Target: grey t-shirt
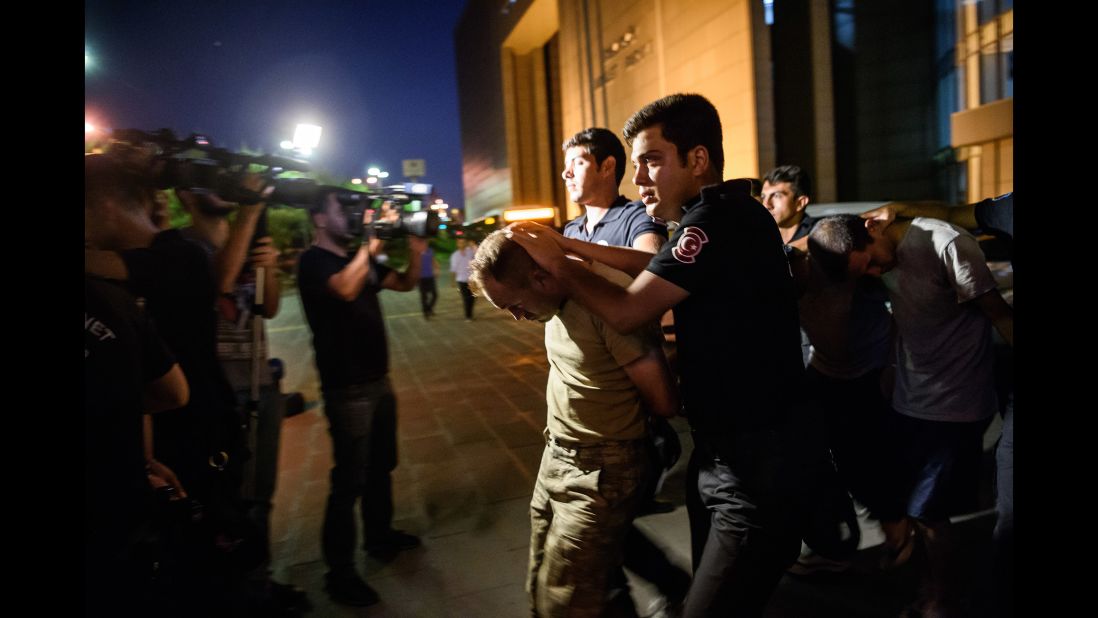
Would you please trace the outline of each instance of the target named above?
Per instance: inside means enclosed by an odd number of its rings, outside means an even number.
[[[897,266],[883,276],[883,281],[888,289],[898,333],[896,352],[896,380],[892,404],[899,413],[922,419],[952,422],[972,422],[992,416],[997,406],[993,382],[993,352],[990,320],[970,301],[996,288],[996,284],[975,238],[963,229],[935,219],[915,218],[896,249]]]

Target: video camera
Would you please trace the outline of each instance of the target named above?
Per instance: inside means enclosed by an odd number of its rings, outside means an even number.
[[[332,192],[347,218],[348,230],[352,235],[360,236],[369,231],[379,239],[386,240],[411,235],[428,238],[437,236],[440,222],[437,212],[430,210],[420,210],[432,191],[432,185],[421,183],[405,183],[380,188],[370,192],[357,191],[339,187],[319,185],[310,179],[300,178],[282,178],[274,180],[275,191],[267,198],[271,202],[302,208],[314,207],[320,195]],[[363,223],[363,217],[366,210],[374,210],[373,221],[368,225]],[[386,218],[385,207],[386,203],[399,214],[395,218]]]
[[[286,171],[310,171],[307,162],[291,158],[272,155],[253,155],[234,153],[225,149],[214,147],[206,136],[193,134],[185,139],[178,139],[170,129],[162,129],[151,133],[136,129],[119,129],[112,132],[111,154],[120,157],[128,157],[134,163],[145,167],[151,181],[157,189],[169,189],[185,190],[198,194],[213,194],[225,201],[241,204],[253,204],[264,200],[260,192],[249,190],[243,186],[244,176],[256,167],[266,168],[260,174],[269,180]]]
[[[157,189],[185,190],[197,194],[215,195],[224,201],[247,205],[263,201],[301,208],[311,208],[322,191],[334,191],[348,219],[348,228],[352,234],[361,235],[366,231],[362,222],[364,210],[380,211],[386,201],[399,209],[399,217],[392,221],[380,219],[383,214],[377,211],[369,228],[378,238],[388,239],[411,235],[431,238],[438,234],[439,216],[433,211],[419,209],[431,193],[433,185],[420,183],[405,183],[377,189],[368,193],[337,187],[319,185],[310,178],[276,178],[283,172],[310,172],[308,162],[283,156],[241,154],[213,146],[208,137],[196,133],[179,140],[169,128],[151,132],[134,129],[113,130],[110,154],[139,168]],[[259,173],[274,190],[266,199],[260,191],[252,191],[243,185],[244,176],[257,168],[264,168]],[[266,210],[256,230],[257,238],[266,234]],[[218,210],[215,214],[229,214]]]

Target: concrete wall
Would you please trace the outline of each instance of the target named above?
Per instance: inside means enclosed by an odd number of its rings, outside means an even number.
[[[667,0],[560,0],[561,127],[565,136],[590,126],[603,126],[619,134],[625,122],[640,107],[660,97],[678,92],[695,92],[707,97],[720,112],[724,134],[725,177],[757,176],[759,168],[759,134],[756,107],[755,61],[752,20],[753,3],[746,0],[698,0],[685,4]],[[637,196],[628,174],[621,187],[625,196]],[[622,43],[630,32],[633,39],[615,53],[606,51],[616,42]]]

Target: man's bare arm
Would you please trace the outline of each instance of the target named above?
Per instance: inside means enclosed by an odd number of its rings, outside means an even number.
[[[421,269],[422,256],[426,248],[426,240],[413,236],[408,236],[409,262],[407,268],[402,272],[390,271],[381,283],[381,287],[396,291],[409,291],[415,288],[418,282]]]
[[[644,271],[626,288],[622,288],[594,273],[575,260],[568,260],[560,273],[553,273],[565,286],[569,297],[588,309],[613,329],[621,333],[629,333],[647,324],[660,319],[662,315],[687,297],[689,292],[648,271]]]
[[[622,367],[637,388],[650,413],[665,417],[678,415],[681,406],[676,385],[661,347],[655,346],[645,355]]]
[[[352,259],[343,269],[329,277],[327,284],[331,293],[342,300],[350,302],[356,298],[365,286],[366,280],[371,268],[369,257],[368,243],[363,242]]]
[[[861,218],[879,220],[885,227],[897,217],[912,219],[918,217],[924,217],[933,218],[949,222],[969,230],[978,228],[978,224],[975,218],[975,205],[967,205],[952,207],[941,201],[892,201],[880,207],[861,214]]]
[[[574,239],[565,238],[554,230],[545,226],[531,222],[514,223],[508,228],[514,236],[527,236],[546,239],[564,251],[590,260],[597,261],[627,274],[632,277],[636,277],[645,269],[652,258],[652,253],[630,248],[605,246]],[[538,256],[527,243],[522,243],[534,259],[545,268]]]
[[[189,384],[180,366],[176,363],[162,376],[146,384],[143,391],[143,410],[147,414],[177,409],[186,405],[189,400]]]
[[[249,251],[249,245],[262,212],[263,204],[240,206],[235,219],[230,228],[228,236],[223,247],[218,250],[214,257],[214,267],[219,293],[229,293],[233,291],[237,280],[247,260]]]
[[[651,252],[623,247],[614,247],[596,244],[575,239],[563,239],[565,242],[563,246],[565,251],[589,260],[596,261],[626,273],[632,277],[637,277],[645,270],[652,258],[655,251]]]
[[[654,321],[689,295],[687,291],[643,269],[628,288],[623,289],[591,271],[583,263],[568,258],[560,244],[547,234],[512,229],[511,238],[520,244],[538,264],[564,284],[568,295],[620,333],[628,333],[649,322]],[[605,247],[580,242],[583,244],[613,251],[627,252],[641,256],[647,263],[652,257],[642,252],[629,249]]]
[[[631,248],[651,254],[656,254],[667,240],[666,236],[653,232],[650,232],[639,235],[633,242]]]
[[[971,301],[987,316],[1004,340],[1012,347],[1013,343],[1013,309],[1003,298],[997,289],[988,292]]]

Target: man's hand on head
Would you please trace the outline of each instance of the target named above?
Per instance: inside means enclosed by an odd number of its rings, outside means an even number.
[[[564,240],[562,236],[546,226],[531,222],[518,222],[507,227],[508,237],[515,241],[526,250],[538,265],[555,275],[558,274],[558,267],[566,262],[566,257],[561,242],[558,242],[557,238]]]
[[[902,211],[902,206],[894,202],[890,202],[880,207],[865,212],[860,215],[863,219],[876,221],[881,230],[893,222],[898,214]]]

